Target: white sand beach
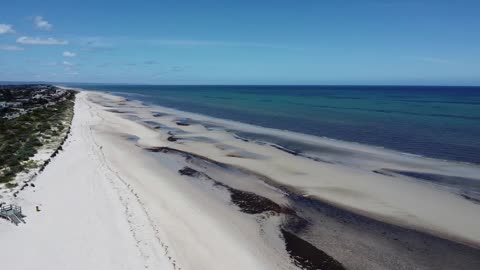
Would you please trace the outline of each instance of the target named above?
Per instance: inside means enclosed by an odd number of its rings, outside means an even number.
[[[91,125],[97,121],[88,109],[88,105],[79,98],[75,106],[75,116],[70,137],[65,144],[63,152],[52,161],[35,181],[35,188],[27,188],[13,201],[22,206],[24,213],[27,217],[27,223],[16,227],[4,220],[0,220],[0,258],[5,269],[141,269],[145,266],[168,266],[162,258],[153,258],[147,261],[148,251],[141,251],[139,241],[132,232],[134,226],[145,235],[144,241],[148,241],[153,233],[150,227],[141,228],[147,222],[140,207],[136,207],[134,195],[129,192],[128,188],[119,184],[114,173],[110,171],[101,157],[100,151],[95,143],[90,130]],[[157,248],[154,242],[147,245],[149,249]],[[130,222],[133,218],[132,213],[135,213],[135,223]],[[36,206],[40,207],[40,213],[35,210]],[[133,209],[127,211],[127,206]]]
[[[26,188],[13,202],[23,207],[26,223],[16,227],[0,219],[0,260],[4,269],[300,269],[292,260],[279,229],[290,214],[247,213],[231,202],[232,190],[255,193],[285,208],[295,207],[286,192],[328,203],[336,207],[388,224],[396,225],[460,244],[465,258],[475,258],[475,251],[463,251],[470,247],[475,250],[480,247],[480,205],[446,190],[402,176],[393,177],[371,172],[373,168],[410,169],[415,163],[420,171],[454,173],[466,178],[478,170],[467,165],[453,168],[441,162],[399,159],[393,154],[359,146],[352,148],[340,142],[339,147],[374,157],[362,165],[321,162],[293,155],[274,147],[241,140],[218,128],[207,128],[197,123],[178,125],[179,119],[206,120],[201,117],[160,108],[150,108],[123,98],[95,92],[82,91],[77,97],[71,134],[62,151],[35,180],[35,187]],[[370,245],[385,246],[384,253],[365,256],[365,260],[372,260],[362,266],[357,259],[350,258],[355,251],[349,245],[325,244],[321,249],[341,262],[349,269],[383,269],[388,262],[376,263],[377,258],[403,253],[402,248],[412,242],[399,244],[385,240],[388,244],[373,241]],[[199,180],[178,172],[187,166],[192,169]],[[404,259],[402,254],[398,260],[411,266],[417,261]],[[369,240],[351,236],[353,244]],[[153,121],[160,126],[153,128],[144,121]],[[470,267],[479,261],[470,259]],[[343,232],[354,235],[346,227]],[[305,236],[315,235],[311,229]],[[316,245],[320,240],[311,238]]]

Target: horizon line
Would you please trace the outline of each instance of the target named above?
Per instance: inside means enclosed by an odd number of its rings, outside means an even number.
[[[204,84],[200,83],[196,84],[166,84],[144,83],[132,83],[98,82],[65,82],[43,81],[0,81],[1,84],[52,84],[50,85],[59,84],[86,84],[115,85],[120,85],[143,86],[275,86],[279,87],[284,86],[309,86],[316,87],[314,86],[345,87],[388,87],[474,87],[472,88],[480,87],[480,85],[466,85],[444,84]]]

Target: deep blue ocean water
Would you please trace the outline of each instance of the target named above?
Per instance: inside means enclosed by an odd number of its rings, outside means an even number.
[[[267,127],[287,130],[347,141],[384,147],[408,153],[441,159],[475,163],[480,163],[480,87],[438,87],[398,86],[166,86],[70,84],[69,86],[110,92],[149,104],[154,104],[186,111]]]

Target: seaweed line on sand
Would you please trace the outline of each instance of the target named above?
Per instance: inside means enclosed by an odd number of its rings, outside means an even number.
[[[299,226],[306,226],[307,221],[297,215],[294,210],[281,206],[269,199],[254,193],[240,190],[231,187],[212,178],[205,173],[196,170],[190,167],[186,166],[178,171],[181,175],[188,176],[209,181],[215,186],[225,188],[230,194],[231,202],[239,207],[241,212],[253,215],[267,213],[267,215],[284,215],[288,221],[280,226],[281,237],[284,241],[286,250],[288,253],[293,264],[303,269],[321,269],[330,270],[345,269],[342,264],[326,253],[313,245],[297,236],[292,232],[290,232],[290,228],[293,228],[292,224]],[[224,168],[230,168],[239,169],[239,168],[203,157],[195,154],[167,147],[154,147],[145,149],[149,151],[180,155],[188,161],[190,159],[198,158]],[[260,174],[253,174],[258,177]],[[265,175],[261,178],[268,178]]]

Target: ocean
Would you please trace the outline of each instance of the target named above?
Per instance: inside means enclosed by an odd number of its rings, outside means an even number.
[[[290,131],[345,141],[382,147],[406,153],[439,159],[480,164],[480,87],[394,86],[174,86],[83,84],[66,84],[64,86],[103,91],[140,101],[146,104],[153,104],[199,114],[237,121],[260,126]]]

